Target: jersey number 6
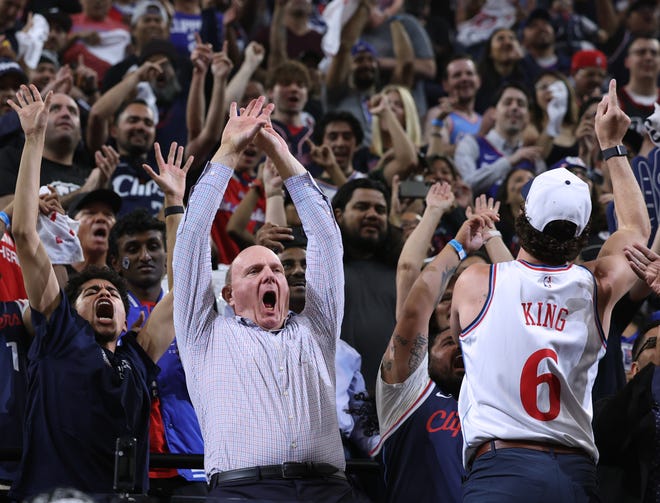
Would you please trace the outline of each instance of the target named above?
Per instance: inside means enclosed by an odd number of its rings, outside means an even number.
[[[522,404],[526,412],[535,419],[542,421],[549,421],[554,419],[558,416],[560,409],[560,390],[561,386],[558,377],[549,372],[538,375],[538,367],[541,361],[546,358],[550,358],[557,363],[557,355],[552,349],[543,349],[535,352],[530,356],[523,367],[520,380],[520,395]],[[549,408],[546,412],[539,410],[537,399],[537,387],[544,384],[548,385],[548,396]]]

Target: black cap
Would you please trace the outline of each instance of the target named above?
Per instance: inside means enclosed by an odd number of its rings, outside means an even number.
[[[122,201],[119,195],[113,191],[108,189],[98,189],[88,192],[82,193],[75,198],[69,206],[68,210],[68,214],[71,218],[75,218],[76,214],[87,206],[93,203],[99,202],[107,204],[112,210],[115,215],[119,212],[122,204]]]
[[[21,84],[28,84],[28,78],[20,65],[14,60],[7,58],[0,58],[0,78],[3,82],[7,82],[12,89],[18,89]]]
[[[548,23],[552,25],[552,19],[549,12],[543,8],[535,8],[529,15],[526,19],[523,26],[524,27],[528,26],[532,21],[539,19],[545,20]]]
[[[657,8],[657,2],[654,0],[638,0],[631,3],[627,10],[628,15],[632,12],[646,8],[653,9]]]
[[[48,22],[51,28],[54,26],[58,26],[64,31],[68,33],[71,29],[72,25],[72,21],[70,15],[55,7],[49,9],[42,13]]]
[[[139,64],[141,65],[155,55],[164,56],[168,58],[173,66],[177,66],[178,58],[178,54],[176,48],[169,40],[161,39],[153,39],[145,44],[139,58]]]

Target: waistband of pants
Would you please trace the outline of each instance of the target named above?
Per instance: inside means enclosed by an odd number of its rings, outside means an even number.
[[[309,479],[329,477],[338,478],[346,480],[345,473],[333,465],[328,463],[316,463],[308,462],[304,463],[292,462],[286,462],[279,465],[270,465],[225,471],[216,473],[211,476],[209,483],[209,488],[212,489],[220,485],[228,483],[245,482],[254,482],[265,479],[276,480],[305,479]]]
[[[482,444],[478,447],[472,459],[472,462],[486,453],[500,449],[519,448],[551,453],[562,454],[577,454],[585,456],[591,459],[591,456],[581,448],[562,445],[548,442],[537,441],[521,441],[493,439]]]

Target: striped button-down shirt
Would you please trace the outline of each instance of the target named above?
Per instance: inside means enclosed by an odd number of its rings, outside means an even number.
[[[290,315],[282,329],[275,332],[263,330],[250,320],[240,317],[226,318],[213,311],[214,298],[211,281],[210,230],[214,215],[220,204],[232,170],[219,164],[210,163],[191,194],[188,208],[178,232],[174,256],[174,324],[191,399],[198,416],[204,440],[206,473],[210,478],[215,472],[287,462],[328,462],[342,469],[345,465],[335,406],[335,352],[343,315],[344,289],[341,236],[329,204],[308,173],[289,178],[285,183],[298,211],[307,235],[306,308],[300,315]]]

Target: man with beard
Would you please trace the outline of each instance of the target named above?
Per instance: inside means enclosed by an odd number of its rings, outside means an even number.
[[[397,324],[383,357],[376,384],[376,395],[381,441],[371,454],[381,453],[384,466],[387,501],[395,502],[410,499],[421,503],[439,501],[460,501],[462,497],[461,482],[464,472],[461,459],[462,439],[457,409],[457,401],[464,370],[460,348],[452,338],[445,312],[447,308],[439,303],[458,271],[462,258],[457,249],[466,254],[478,249],[483,244],[482,231],[498,217],[493,211],[482,212],[482,216],[472,216],[461,227],[452,241],[419,273],[424,254],[419,252],[429,240],[433,227],[429,217],[440,216],[454,201],[449,184],[434,184],[429,191],[424,219],[406,243],[397,267],[397,294],[405,298],[398,313]],[[414,280],[415,271],[420,274]]]
[[[498,188],[508,172],[514,167],[528,169],[533,172],[544,171],[545,165],[540,158],[540,147],[522,145],[522,134],[529,121],[529,101],[526,91],[520,84],[509,83],[502,86],[498,94],[495,111],[495,125],[485,136],[466,136],[457,143],[455,155],[456,167],[464,182],[469,184],[475,195],[485,193],[494,198]]]
[[[543,8],[535,8],[524,22],[522,33],[522,45],[526,52],[521,63],[524,69],[527,82],[534,83],[542,71],[549,70],[555,70],[567,75],[569,74],[571,60],[569,55],[556,51],[555,44],[555,32],[549,12]]]
[[[426,155],[439,154],[453,156],[457,142],[466,135],[477,135],[480,129],[482,116],[475,111],[475,101],[481,82],[476,66],[472,58],[466,55],[458,55],[451,58],[446,67],[443,80],[443,87],[448,96],[440,99],[439,106],[429,110],[427,115],[432,118],[431,123],[426,125],[429,132],[429,149]]]
[[[396,264],[400,248],[400,236],[388,223],[389,205],[389,196],[384,185],[367,177],[348,182],[339,188],[332,201],[335,217],[340,227],[344,249],[345,305],[341,337],[358,351],[362,358],[362,371],[369,390],[373,390],[381,358],[387,344],[387,334],[391,334],[396,322],[395,316],[396,300],[395,282]]]
[[[34,337],[28,355],[28,391],[23,454],[19,476],[12,487],[10,498],[21,500],[56,487],[67,486],[94,493],[109,493],[113,491],[115,447],[119,438],[136,438],[135,483],[137,492],[147,489],[148,431],[150,397],[148,384],[158,372],[154,361],[159,359],[173,338],[172,295],[167,295],[154,311],[138,335],[133,332],[124,335],[121,347],[117,345],[118,337],[126,327],[127,300],[123,280],[107,268],[89,268],[68,283],[66,294],[60,289],[51,263],[38,235],[35,216],[38,210],[39,169],[52,95],[48,94],[44,103],[35,86],[22,86],[12,106],[19,116],[26,138],[20,169],[12,226],[19,260],[23,267],[24,281],[31,309]]]

